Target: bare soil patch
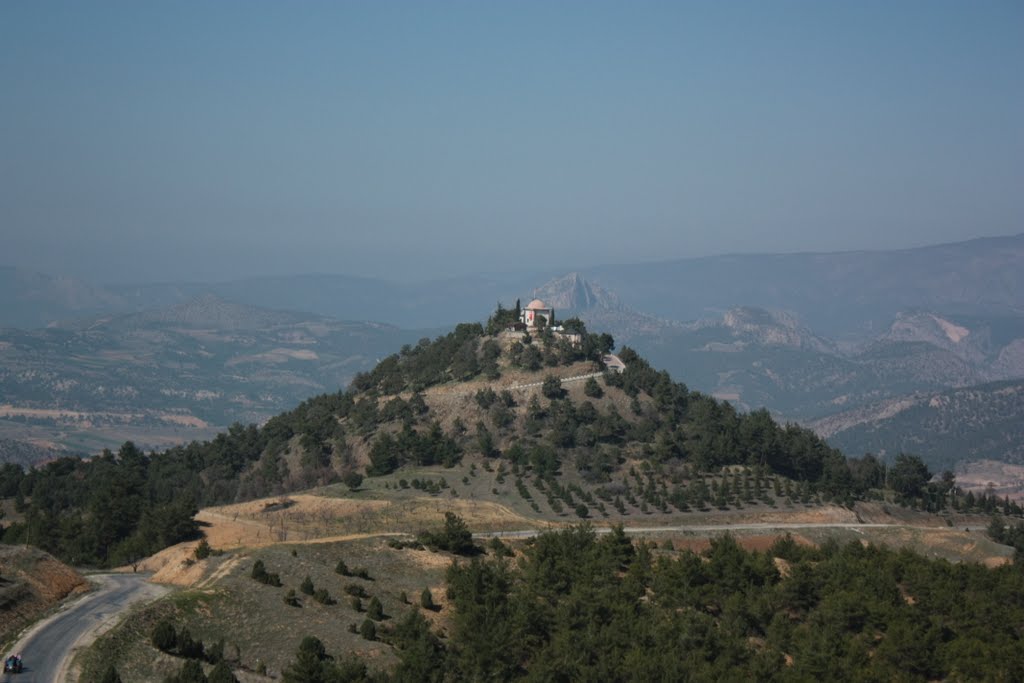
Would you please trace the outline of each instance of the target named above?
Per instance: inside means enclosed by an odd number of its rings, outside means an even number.
[[[196,515],[211,546],[218,549],[264,546],[279,543],[305,543],[343,540],[389,534],[407,534],[442,523],[446,512],[452,512],[462,517],[473,530],[534,528],[537,523],[496,502],[420,496],[396,500],[384,500],[372,498],[337,498],[307,494],[287,496],[290,505],[280,505],[281,498],[268,499],[204,509]]]
[[[1018,501],[1024,500],[1024,466],[989,460],[982,460],[962,464],[958,468],[956,475],[957,484],[962,488],[976,493],[991,492],[1000,497],[1006,496]]]
[[[748,551],[765,552],[780,538],[786,535],[782,533],[772,534],[760,534],[744,535],[740,533],[733,533],[733,537],[740,546]],[[671,540],[675,550],[689,550],[700,554],[710,548],[712,536],[672,536]],[[799,534],[789,534],[797,544],[808,546],[815,546],[818,544]]]
[[[87,591],[88,583],[79,573],[43,551],[32,548],[0,545],[0,643],[5,642],[25,626],[34,621],[69,595]]]

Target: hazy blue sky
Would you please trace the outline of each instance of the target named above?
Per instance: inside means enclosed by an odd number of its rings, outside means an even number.
[[[883,248],[1024,232],[1024,2],[820,2],[365,2],[56,2],[7,0],[0,7],[0,263],[85,275],[101,281],[233,277],[246,274],[320,271],[408,278],[532,266],[576,266],[733,252]]]

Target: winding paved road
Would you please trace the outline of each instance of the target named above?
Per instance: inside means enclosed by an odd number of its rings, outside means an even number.
[[[3,674],[2,683],[64,683],[70,679],[70,663],[76,648],[88,644],[117,621],[123,611],[133,604],[154,599],[167,592],[167,588],[146,582],[148,575],[138,574],[102,574],[89,577],[96,587],[93,591],[76,600],[67,603],[55,614],[38,623],[15,644],[13,651],[22,653],[25,668],[21,674]]]

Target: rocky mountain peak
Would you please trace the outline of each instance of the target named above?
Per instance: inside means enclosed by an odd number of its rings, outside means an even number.
[[[582,312],[596,309],[617,310],[622,308],[622,304],[614,294],[588,281],[579,272],[573,272],[562,277],[551,280],[533,292],[533,296],[541,299],[558,311],[565,311]]]
[[[985,360],[987,341],[984,335],[934,313],[926,311],[899,312],[882,340],[888,342],[926,342],[938,348],[951,351],[961,358],[972,363],[981,363]]]

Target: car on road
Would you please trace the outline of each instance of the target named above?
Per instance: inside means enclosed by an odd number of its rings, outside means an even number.
[[[21,654],[9,656],[4,662],[4,673],[21,673],[23,669]]]

